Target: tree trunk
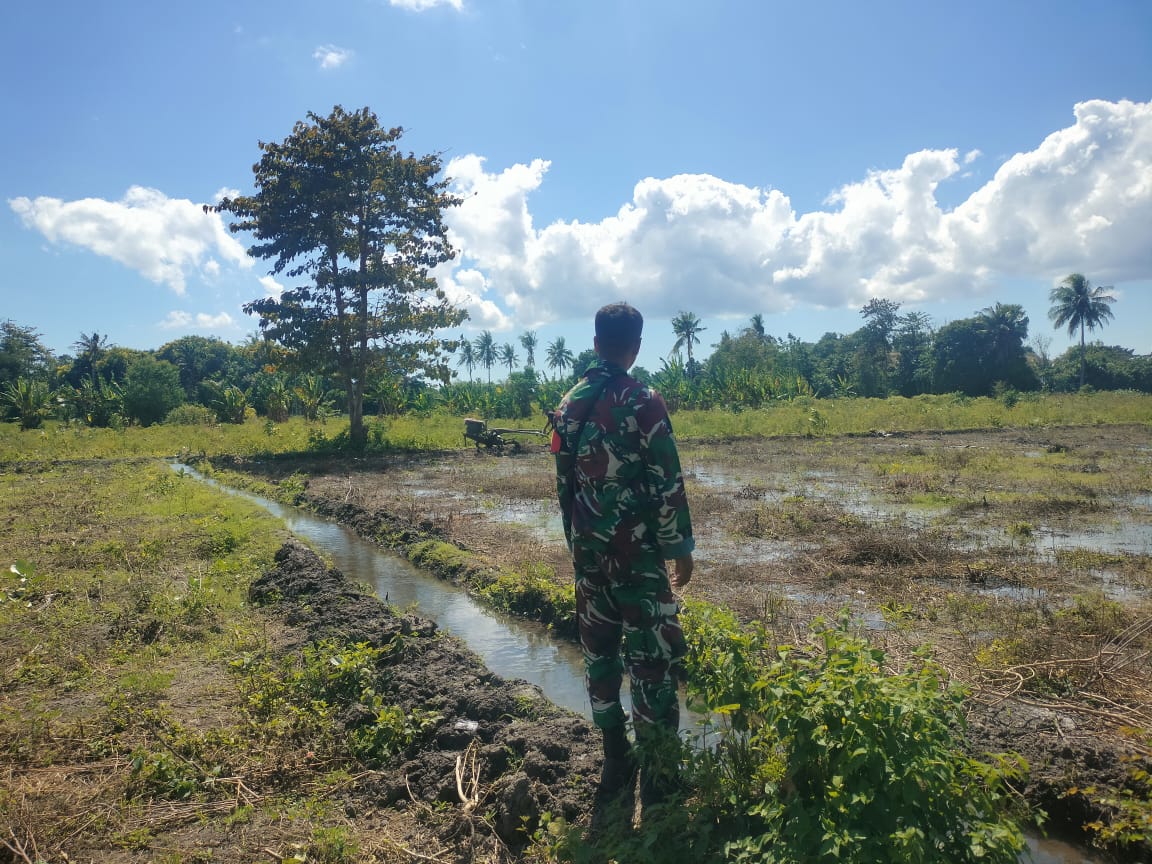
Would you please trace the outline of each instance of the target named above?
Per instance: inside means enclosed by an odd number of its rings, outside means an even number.
[[[1085,383],[1086,360],[1085,355],[1086,350],[1085,341],[1085,332],[1084,321],[1081,319],[1080,328],[1080,382],[1079,387],[1082,391]]]

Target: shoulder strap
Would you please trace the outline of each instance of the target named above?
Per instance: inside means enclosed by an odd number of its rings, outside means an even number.
[[[572,451],[572,463],[569,470],[568,483],[570,489],[575,490],[575,473],[580,441],[584,429],[604,391],[615,375],[607,375],[595,392],[594,396],[589,400],[589,406],[578,426],[577,431],[571,443]]]

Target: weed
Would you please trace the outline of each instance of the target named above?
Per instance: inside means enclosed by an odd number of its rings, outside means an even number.
[[[736,637],[743,651],[712,636],[692,638],[688,666],[691,691],[732,730],[712,752],[706,750],[695,765],[703,807],[722,822],[727,860],[788,862],[831,859],[856,862],[888,860],[1013,862],[1024,844],[1018,826],[1003,814],[1009,798],[1005,780],[1019,774],[1021,766],[1007,759],[994,766],[971,759],[959,749],[955,730],[962,727],[961,691],[943,687],[944,671],[923,655],[902,671],[886,670],[884,653],[849,634],[844,623],[815,631],[815,651],[781,646],[766,656],[762,633]],[[722,621],[710,614],[712,627]]]

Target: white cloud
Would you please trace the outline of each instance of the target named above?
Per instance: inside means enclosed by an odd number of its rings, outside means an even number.
[[[158,325],[161,329],[180,329],[213,330],[231,329],[235,327],[235,320],[226,312],[222,312],[217,315],[202,313],[193,314],[186,311],[175,310],[170,312]]]
[[[388,0],[391,6],[417,12],[425,11],[440,6],[449,6],[459,11],[463,9],[463,0]]]
[[[319,62],[320,68],[324,70],[337,68],[343,65],[354,55],[350,49],[346,49],[330,44],[317,47],[313,53],[313,58]]]
[[[202,267],[211,275],[214,255],[232,264],[246,268],[253,264],[242,246],[229,233],[219,214],[204,211],[201,205],[185,199],[171,199],[154,189],[133,185],[119,202],[93,198],[70,201],[47,197],[9,199],[8,203],[26,226],[38,231],[52,243],[76,245],[117,261],[155,283],[168,285],[176,294],[184,294],[188,273]]]
[[[828,307],[858,305],[875,296],[906,301],[958,298],[989,288],[1000,277],[1047,278],[1072,271],[1090,272],[1099,281],[1152,279],[1152,250],[1147,226],[1152,224],[1152,103],[1092,101],[1076,105],[1074,125],[1050,134],[1037,149],[1008,158],[990,181],[950,212],[940,207],[937,186],[962,176],[962,167],[981,157],[980,151],[927,150],[909,154],[898,168],[871,172],[833,194],[822,209],[797,215],[785,193],[735,184],[707,174],[642,179],[618,212],[595,223],[559,222],[535,228],[527,197],[542,185],[550,163],[539,159],[490,174],[478,156],[456,158],[446,167],[465,203],[447,214],[452,240],[460,252],[449,287],[486,323],[513,315],[519,327],[587,315],[601,304],[624,297],[654,317],[669,317],[682,308],[712,315],[783,311],[799,303]]]
[[[270,275],[264,275],[258,280],[263,287],[265,292],[265,296],[279,298],[283,291],[283,286],[279,283]]]

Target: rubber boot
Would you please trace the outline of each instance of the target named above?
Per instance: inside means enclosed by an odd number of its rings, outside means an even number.
[[[624,724],[610,729],[603,730],[604,762],[596,796],[598,803],[606,803],[626,797],[633,800],[638,767]]]
[[[662,723],[637,725],[637,740],[641,753],[640,787],[641,819],[652,815],[671,798],[683,792],[679,774],[680,745],[675,728]]]

